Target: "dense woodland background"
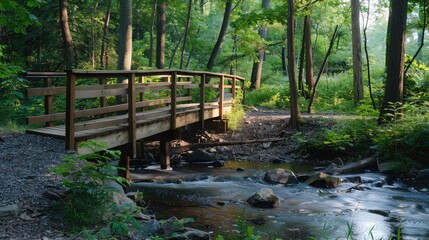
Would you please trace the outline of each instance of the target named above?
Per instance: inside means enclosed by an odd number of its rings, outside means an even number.
[[[274,108],[291,108],[290,126],[298,128],[302,125],[301,112],[331,112],[373,117],[380,123],[388,123],[391,132],[378,125],[364,126],[347,124],[367,131],[351,135],[343,129],[324,137],[339,150],[345,150],[345,146],[357,146],[355,139],[368,137],[378,143],[398,138],[405,150],[408,145],[424,150],[428,145],[429,69],[428,47],[426,43],[428,21],[428,0],[366,0],[260,0],[181,0],[177,1],[155,0],[86,1],[74,0],[2,0],[0,4],[0,95],[1,125],[10,127],[25,124],[25,116],[37,114],[42,111],[42,99],[27,99],[24,94],[26,87],[41,84],[24,78],[26,71],[63,71],[67,69],[151,69],[174,68],[232,73],[247,78],[246,104]],[[388,135],[374,135],[371,129],[375,129]],[[399,125],[408,128],[396,130]],[[388,147],[399,148],[396,143]],[[408,124],[394,124],[400,121]],[[422,158],[423,154],[412,158]],[[61,105],[61,98],[56,103]]]

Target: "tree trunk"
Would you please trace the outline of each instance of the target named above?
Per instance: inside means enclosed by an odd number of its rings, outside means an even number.
[[[308,98],[314,87],[314,83],[313,62],[312,52],[311,31],[311,18],[308,14],[305,18],[304,22],[305,40],[305,58],[306,62],[305,67],[306,78],[307,92],[306,96]]]
[[[253,89],[259,89],[261,84],[261,79],[263,66],[263,62],[265,57],[265,52],[266,48],[265,46],[260,49],[259,49],[257,54],[258,56],[258,61],[254,62],[252,71],[251,80],[251,84],[250,88]],[[258,33],[261,39],[265,39],[267,35],[267,28],[264,26],[259,29]],[[270,8],[270,0],[262,0],[262,8],[266,10]]]
[[[305,96],[305,92],[303,80],[304,61],[305,45],[305,36],[306,32],[304,30],[303,32],[303,37],[302,37],[300,53],[299,60],[298,81],[298,89],[300,93],[301,91],[301,96]]]
[[[110,21],[111,2],[111,0],[108,0],[107,2],[107,6],[106,13],[104,21],[103,32],[101,47],[100,56],[100,68],[102,69],[106,69],[105,62],[107,59],[106,55],[107,57],[106,45],[108,41],[108,29]]]
[[[181,69],[183,68],[183,64],[184,60],[186,47],[187,41],[187,37],[189,32],[191,16],[192,4],[192,0],[189,0],[188,7],[187,19],[186,23],[184,36],[182,49],[181,51],[180,68]]]
[[[219,53],[226,36],[227,30],[229,23],[230,16],[232,11],[232,0],[228,0],[225,4],[225,8],[223,20],[221,28],[218,37],[217,41],[213,49],[208,62],[207,64],[207,68],[209,71],[212,70],[215,64],[216,59]]]
[[[68,18],[67,0],[59,0],[59,12],[60,16],[61,30],[63,41],[64,47],[65,69],[70,71],[73,67],[74,52],[73,45],[72,37],[69,25]]]
[[[405,42],[406,24],[408,1],[406,0],[393,0],[390,7],[391,11],[390,16],[391,23],[390,34],[390,42],[387,56],[390,58],[386,59],[387,65],[387,74],[385,94],[380,115],[379,124],[385,120],[390,121],[397,117],[396,114],[397,109],[391,109],[389,105],[391,104],[402,103],[403,99],[403,87],[404,83],[403,79],[404,67],[404,60]]]
[[[360,24],[360,0],[351,0],[352,22],[352,38],[353,60],[353,73],[354,79],[353,77],[354,100],[355,105],[359,103],[363,98],[363,91],[362,68],[362,58],[361,47]]]
[[[286,57],[287,59],[287,53],[286,48],[284,45],[282,48],[281,56],[282,68],[283,76],[287,76],[287,61]]]
[[[298,94],[296,80],[296,69],[295,56],[294,33],[295,20],[294,11],[294,0],[288,0],[288,14],[287,37],[288,59],[289,80],[290,94],[290,118],[289,125],[293,128],[299,129],[302,121],[302,119],[299,107],[298,98]]]
[[[120,12],[119,35],[119,44],[118,63],[117,70],[131,70],[132,44],[132,0],[120,0]]]
[[[149,47],[149,67],[152,67],[153,65],[153,52],[154,38],[153,34],[155,18],[156,8],[157,4],[157,0],[155,0],[153,1],[151,17],[150,21],[149,38],[150,38],[149,41],[150,46]]]
[[[166,9],[165,0],[160,0],[157,5],[156,7],[157,11],[157,32],[156,53],[156,67],[159,69],[163,69],[165,64],[165,35],[166,13]]]
[[[338,25],[337,25],[334,30],[334,32],[330,40],[330,44],[326,53],[321,67],[315,82],[314,87],[312,92],[307,110],[308,113],[311,113],[311,108],[314,98],[316,94],[316,89],[319,81],[322,74],[325,70],[327,66],[327,62],[328,58],[331,53],[335,40],[338,30]]]

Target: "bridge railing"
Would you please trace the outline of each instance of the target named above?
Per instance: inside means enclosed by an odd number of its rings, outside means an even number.
[[[204,110],[208,107],[217,107],[221,118],[224,114],[224,106],[232,104],[232,99],[237,98],[237,91],[244,91],[244,78],[234,75],[205,72],[178,70],[142,70],[119,71],[97,70],[71,70],[64,73],[51,73],[31,72],[27,73],[27,78],[38,78],[44,80],[43,86],[27,89],[27,97],[42,97],[44,107],[43,114],[27,117],[27,124],[43,124],[47,127],[52,127],[56,124],[65,124],[66,149],[76,149],[76,136],[84,132],[97,132],[97,130],[121,126],[128,129],[128,142],[136,143],[136,128],[138,123],[151,118],[151,114],[144,112],[151,109],[152,114],[159,115],[165,114],[170,116],[170,129],[177,129],[176,113],[185,109],[198,108],[202,128],[204,128]],[[54,87],[52,79],[59,78]],[[66,106],[60,105],[65,101]]]

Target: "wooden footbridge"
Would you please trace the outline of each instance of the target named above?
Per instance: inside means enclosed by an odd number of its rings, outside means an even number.
[[[238,76],[218,73],[177,70],[145,70],[115,71],[95,70],[91,71],[83,70],[71,70],[63,73],[49,72],[27,72],[27,79],[41,79],[38,87],[27,89],[27,96],[35,99],[45,109],[41,109],[42,115],[32,116],[27,117],[27,124],[36,124],[36,128],[26,131],[32,133],[65,139],[65,148],[81,154],[91,153],[91,149],[81,146],[80,143],[91,139],[107,144],[107,149],[127,145],[127,156],[136,157],[138,141],[155,135],[172,131],[193,124],[198,124],[203,130],[208,120],[215,120],[221,123],[224,119],[225,114],[231,111],[235,99],[244,97],[244,79]]]

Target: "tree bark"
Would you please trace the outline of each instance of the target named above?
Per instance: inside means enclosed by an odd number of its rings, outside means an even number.
[[[181,52],[180,67],[181,70],[183,68],[183,64],[184,60],[186,47],[188,34],[189,32],[191,16],[192,4],[192,0],[189,0],[188,5],[187,19],[185,27],[185,31],[184,35],[183,44]]]
[[[155,18],[156,8],[157,4],[157,0],[155,0],[153,1],[151,17],[150,21],[149,38],[149,45],[150,43],[149,50],[149,67],[152,67],[153,65],[153,54],[154,38],[153,34]]]
[[[259,48],[257,54],[258,58],[258,62],[254,62],[252,71],[251,80],[251,84],[250,88],[253,89],[259,89],[261,84],[261,80],[263,65],[264,60],[265,56],[266,46]],[[258,33],[261,39],[265,39],[267,35],[267,28],[264,26],[259,29]],[[262,0],[262,9],[266,9],[265,10],[270,8],[270,0]]]
[[[119,39],[119,44],[118,63],[117,70],[131,70],[132,44],[132,0],[120,0],[120,13],[119,34],[120,38]]]
[[[305,91],[303,79],[304,64],[305,42],[305,35],[306,33],[304,29],[301,42],[301,46],[299,60],[298,80],[298,89],[300,93],[301,91],[301,96],[305,96]]]
[[[207,64],[207,70],[212,70],[215,64],[216,59],[220,51],[226,36],[227,30],[229,23],[230,16],[232,11],[232,0],[228,0],[225,4],[225,8],[223,20],[221,28],[215,45],[211,53],[209,60]]]
[[[405,42],[406,24],[408,1],[406,0],[393,0],[390,7],[391,11],[390,15],[391,25],[389,39],[390,37],[390,43],[388,49],[388,59],[386,59],[387,65],[387,75],[384,100],[380,114],[379,123],[382,123],[384,120],[389,121],[393,120],[396,116],[396,110],[389,107],[390,103],[402,103],[403,99],[403,89],[404,81],[403,77],[404,69],[404,60]]]
[[[302,121],[302,119],[299,107],[298,98],[298,94],[296,80],[296,70],[295,55],[294,32],[295,21],[294,10],[294,0],[288,0],[288,14],[287,37],[288,59],[289,80],[290,94],[290,118],[289,125],[293,128],[299,129]]]
[[[166,9],[165,0],[160,0],[156,6],[157,10],[157,32],[156,53],[156,67],[159,69],[163,69],[165,64],[165,35],[166,13]]]
[[[282,48],[281,56],[282,68],[283,76],[287,76],[287,53],[286,48],[284,45]]]
[[[306,62],[305,67],[306,78],[307,92],[306,97],[308,98],[314,87],[314,82],[313,61],[312,51],[311,32],[311,18],[308,14],[305,18],[304,22],[305,40],[305,58]]]
[[[311,96],[309,104],[307,110],[308,113],[311,113],[311,108],[314,98],[316,94],[316,88],[322,74],[325,70],[327,65],[327,61],[329,56],[330,55],[334,44],[338,29],[338,24],[335,28],[334,32],[330,40],[330,44],[326,53],[321,67],[315,82],[313,90]]]
[[[352,22],[352,38],[353,60],[353,71],[354,101],[355,105],[359,103],[363,98],[363,91],[362,68],[362,59],[361,46],[360,23],[360,0],[351,0]]]
[[[59,0],[59,14],[61,26],[61,30],[63,41],[64,47],[65,69],[70,71],[73,67],[74,51],[73,46],[73,42],[68,19],[68,1],[66,0]]]
[[[100,56],[100,68],[102,69],[106,69],[105,63],[105,59],[107,62],[107,57],[106,45],[108,41],[108,29],[110,21],[111,2],[111,0],[108,0],[107,3],[107,7],[104,21],[103,32],[101,47]]]

